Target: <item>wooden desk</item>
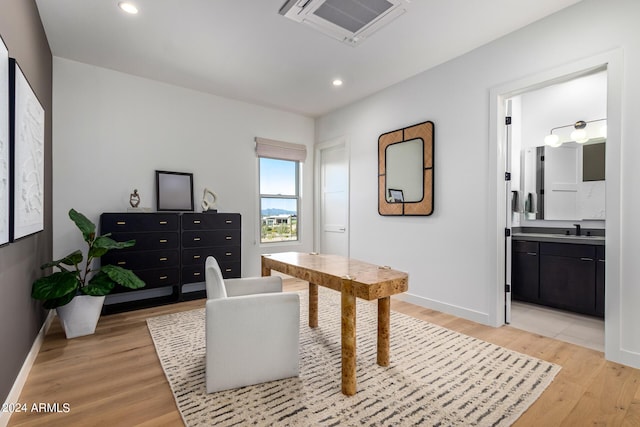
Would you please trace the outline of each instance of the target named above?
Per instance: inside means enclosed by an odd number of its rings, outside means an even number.
[[[318,285],[341,292],[342,373],[342,392],[346,395],[355,395],[356,388],[356,297],[368,300],[378,299],[377,363],[382,366],[389,366],[390,300],[390,296],[408,290],[408,274],[403,272],[335,255],[288,252],[262,256],[262,276],[269,276],[273,270],[308,281],[309,285],[309,326],[313,328],[318,326]]]

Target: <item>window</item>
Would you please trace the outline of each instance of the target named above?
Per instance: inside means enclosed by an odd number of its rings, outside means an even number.
[[[261,243],[266,243],[298,240],[299,208],[299,177],[300,161],[259,157],[260,216],[261,220]]]

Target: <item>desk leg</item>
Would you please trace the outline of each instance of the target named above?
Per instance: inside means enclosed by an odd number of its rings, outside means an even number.
[[[271,269],[266,267],[265,264],[264,259],[262,259],[261,262],[261,274],[263,277],[267,276],[271,276]]]
[[[309,282],[309,327],[314,328],[318,327],[318,285],[313,283]]]
[[[378,325],[377,348],[377,363],[381,366],[389,366],[389,354],[390,318],[390,297],[385,297],[378,299]]]
[[[351,278],[343,278],[342,282],[341,299],[341,324],[342,346],[342,393],[348,396],[356,394],[356,300]]]

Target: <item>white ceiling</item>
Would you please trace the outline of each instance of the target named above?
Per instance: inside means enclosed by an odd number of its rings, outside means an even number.
[[[36,0],[53,55],[222,96],[316,117],[357,100],[458,56],[575,3],[579,0],[412,0],[406,13],[356,47],[346,45],[278,14],[284,0],[132,0],[141,11],[136,15],[126,15],[117,6],[118,0]],[[343,87],[335,88],[330,84],[337,76],[344,80]]]

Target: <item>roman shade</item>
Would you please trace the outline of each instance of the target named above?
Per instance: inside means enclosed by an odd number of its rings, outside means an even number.
[[[285,142],[257,137],[255,138],[256,146],[256,152],[258,157],[262,157],[285,160],[298,161],[303,162],[306,158],[307,153],[305,145]]]

